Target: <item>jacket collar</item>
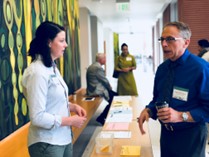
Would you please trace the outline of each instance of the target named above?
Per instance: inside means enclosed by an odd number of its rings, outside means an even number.
[[[180,64],[184,64],[189,56],[191,55],[189,51],[187,50],[189,49],[186,49],[182,56],[175,61],[168,60],[170,61],[170,63]]]

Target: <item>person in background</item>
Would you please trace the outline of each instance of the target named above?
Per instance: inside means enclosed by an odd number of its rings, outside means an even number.
[[[200,54],[201,58],[202,58],[208,62],[209,62],[209,42],[205,39],[200,40],[198,41],[199,47],[198,45],[199,49],[201,55],[202,54],[201,56]],[[200,46],[201,44],[202,46],[203,47]]]
[[[204,39],[202,39],[198,41],[198,49],[199,53],[198,56],[202,58],[203,55],[208,51],[209,51],[209,45],[208,40]]]
[[[106,55],[103,53],[98,53],[96,56],[96,62],[95,62],[91,65],[88,67],[86,75],[87,85],[87,95],[90,96],[99,96],[104,97],[106,101],[108,101],[109,104],[106,106],[104,110],[96,120],[103,125],[104,125],[105,121],[106,118],[111,104],[114,96],[118,95],[117,93],[113,91],[111,86],[108,80],[105,76],[105,72],[101,65],[106,65]]]
[[[118,95],[138,95],[136,84],[134,77],[133,70],[137,69],[136,68],[136,62],[134,56],[130,55],[128,49],[128,45],[124,43],[121,46],[122,53],[121,54],[121,55],[117,57],[115,64],[115,70],[119,72],[118,80],[118,84],[117,89]]]
[[[80,128],[84,124],[86,120],[86,111],[77,104],[73,104],[68,102],[68,88],[56,66],[55,60],[62,56],[67,46],[66,39],[65,29],[61,26],[52,22],[45,21],[38,27],[35,34],[35,38],[30,42],[29,56],[32,57],[32,62],[29,66],[24,72],[22,82],[25,97],[26,97],[29,110],[30,123],[28,139],[28,147],[29,153],[31,157],[73,157],[72,134],[71,126]],[[70,112],[74,112],[77,114],[71,117]]]
[[[166,24],[163,28],[162,36],[159,38],[165,58],[167,58],[158,68],[155,76],[153,96],[152,100],[141,113],[138,122],[141,133],[144,134],[143,123],[150,118],[157,119],[160,121],[161,127],[160,148],[161,146],[161,157],[205,157],[205,151],[207,136],[207,129],[206,124],[209,120],[209,68],[209,63],[198,57],[190,53],[187,49],[190,43],[191,31],[187,24],[180,22],[173,22]]]
[[[208,40],[204,39],[200,40],[198,42],[198,50],[199,50],[201,55],[199,55],[200,57],[208,62],[209,62],[209,44]],[[209,123],[207,124],[208,130],[208,135],[209,133]],[[209,135],[208,137],[208,141],[207,139],[209,145]]]

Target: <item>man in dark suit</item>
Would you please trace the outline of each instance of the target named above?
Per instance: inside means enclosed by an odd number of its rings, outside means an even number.
[[[98,53],[96,56],[96,62],[89,66],[87,70],[86,76],[87,84],[87,95],[90,96],[100,96],[105,98],[109,103],[106,107],[105,109],[97,119],[97,121],[103,125],[105,121],[105,119],[108,113],[110,106],[111,103],[114,96],[115,95],[117,95],[117,93],[113,91],[112,92],[112,88],[109,82],[105,76],[105,72],[103,68],[102,67],[106,62],[106,57],[104,53]]]

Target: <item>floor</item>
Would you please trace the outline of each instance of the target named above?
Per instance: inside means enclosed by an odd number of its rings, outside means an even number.
[[[152,94],[154,78],[154,75],[152,71],[152,67],[150,63],[148,62],[143,62],[138,65],[137,71],[136,69],[135,72],[135,78],[137,85],[139,96],[140,104],[144,105],[144,106],[149,103],[149,102],[152,98]],[[107,103],[107,102],[104,101],[100,106],[95,114],[92,118],[88,125],[74,145],[74,153],[73,157],[87,157],[89,156],[85,150],[88,144],[90,139],[93,140],[95,139],[91,138],[95,130],[96,129],[101,128],[101,125],[96,122],[95,120],[96,118],[100,113],[103,109]],[[152,146],[154,157],[160,157],[159,143],[160,133],[160,124],[156,121],[155,121],[151,119],[149,121],[149,128],[151,139]],[[115,90],[117,81],[111,78],[111,83],[113,87]],[[209,157],[209,145],[207,145],[206,148],[206,157]]]

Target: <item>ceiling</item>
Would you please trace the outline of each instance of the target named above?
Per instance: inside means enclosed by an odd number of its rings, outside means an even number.
[[[121,34],[122,33],[137,33],[146,32],[146,30],[151,28],[155,23],[157,18],[161,14],[162,10],[166,7],[171,0],[130,0],[130,11],[122,12],[116,11],[116,0],[79,0],[79,6],[81,7],[85,7],[89,9],[91,14],[97,16],[100,21],[101,21],[104,27],[108,27],[109,28],[113,31]]]

